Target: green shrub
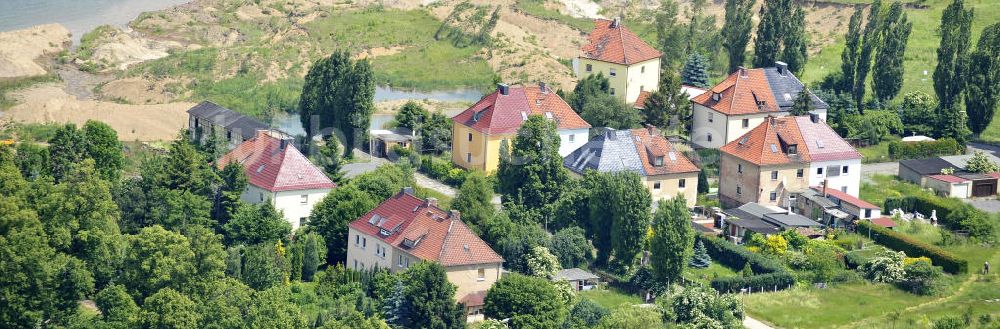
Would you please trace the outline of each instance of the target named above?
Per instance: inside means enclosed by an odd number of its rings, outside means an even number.
[[[904,266],[904,279],[897,283],[900,288],[915,294],[924,295],[933,295],[940,289],[941,285],[940,280],[942,275],[940,269],[925,261],[917,261]]]
[[[878,243],[892,249],[905,252],[909,257],[929,257],[934,264],[940,266],[947,272],[955,274],[968,272],[968,262],[940,248],[922,242],[900,233],[863,221],[858,221],[858,231],[862,234],[870,234],[871,238]]]
[[[888,150],[890,158],[894,160],[913,159],[932,157],[937,156],[963,154],[964,148],[957,141],[951,138],[945,138],[935,141],[908,142],[894,141],[889,143]]]
[[[717,278],[712,280],[711,286],[721,292],[734,292],[744,288],[772,290],[788,288],[794,284],[795,280],[794,276],[786,270],[780,261],[758,254],[749,251],[744,248],[722,239],[713,237],[698,236],[697,239],[702,242],[713,259],[730,268],[742,268],[748,265],[754,275]]]

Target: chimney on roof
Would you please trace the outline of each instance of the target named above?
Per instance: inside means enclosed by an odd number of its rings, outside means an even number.
[[[540,92],[544,94],[548,92],[547,91],[546,84],[545,83],[540,81],[539,83],[538,81],[538,87],[539,85]]]
[[[432,206],[437,207],[438,205],[438,201],[437,199],[432,197],[427,197],[424,203],[425,208],[426,207],[428,207]]]
[[[829,182],[829,180],[828,179],[824,179],[822,186],[822,193],[823,197],[827,197],[828,196],[827,189]]]
[[[777,71],[781,76],[785,76],[787,71],[787,67],[788,67],[787,63],[781,61],[777,61],[776,60],[775,65]]]
[[[502,83],[498,83],[497,85],[497,89],[501,95],[508,95],[509,93],[509,86],[506,84]]]
[[[614,29],[619,27],[621,22],[620,21],[621,18],[619,17],[615,17],[612,21],[610,27],[610,28]]]
[[[405,194],[414,195],[414,189],[411,187],[403,187],[400,191],[401,194]]]
[[[650,124],[646,124],[645,127],[649,135],[654,136],[657,134],[657,130],[656,130],[655,126],[654,126]]]
[[[810,119],[812,123],[818,123],[819,121],[819,115],[815,113],[809,113]]]
[[[748,76],[747,69],[741,66],[738,68],[739,74],[739,76],[742,78],[747,78]]]
[[[449,213],[448,218],[452,220],[459,220],[460,218],[460,211],[456,210],[450,210]]]

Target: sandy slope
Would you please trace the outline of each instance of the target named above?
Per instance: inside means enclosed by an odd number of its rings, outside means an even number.
[[[91,100],[79,100],[75,97],[66,93],[58,84],[45,84],[14,93],[23,102],[4,113],[4,117],[23,122],[51,122],[83,124],[90,119],[102,121],[113,127],[118,133],[119,139],[147,141],[160,140],[173,140],[177,135],[179,130],[187,126],[187,116],[185,111],[196,104],[187,102],[153,105],[129,105]]]
[[[63,50],[70,41],[70,32],[60,24],[46,24],[24,29],[5,32],[0,32],[0,78],[11,78],[41,75],[46,74],[46,70],[36,62],[37,58],[47,53],[53,53]]]

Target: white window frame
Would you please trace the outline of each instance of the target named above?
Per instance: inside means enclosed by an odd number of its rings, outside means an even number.
[[[481,267],[477,269],[477,282],[481,282],[486,280],[485,279],[486,272],[484,267]]]
[[[302,194],[304,195],[300,195],[300,205],[307,205],[308,203],[308,194]]]

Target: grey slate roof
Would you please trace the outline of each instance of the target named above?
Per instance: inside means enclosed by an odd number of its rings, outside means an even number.
[[[579,268],[571,268],[569,269],[564,269],[559,271],[555,274],[554,279],[559,280],[575,281],[586,280],[596,280],[600,278],[596,275],[586,271]]]
[[[927,175],[940,174],[942,169],[947,168],[951,168],[958,171],[963,169],[939,157],[933,157],[935,158],[913,159],[900,161],[898,165],[904,166],[922,175]]]
[[[774,213],[772,214],[766,214],[763,219],[764,220],[778,225],[783,228],[794,227],[819,227],[822,225],[802,215],[791,213]]]
[[[727,220],[731,223],[738,226],[754,232],[767,235],[780,233],[781,231],[777,226],[767,222],[758,219],[752,218],[745,219],[741,218],[734,220]]]
[[[791,108],[800,91],[804,88],[803,83],[791,72],[787,72],[783,75],[779,73],[776,67],[764,68],[764,73],[776,101],[781,109],[787,111]],[[826,103],[815,95],[810,93],[813,105],[817,109],[828,109],[829,107]]]
[[[755,232],[768,234],[777,233],[785,229],[795,227],[818,227],[822,225],[806,217],[786,211],[780,211],[776,209],[772,209],[756,203],[747,203],[739,207],[727,210],[724,212],[739,219],[737,220],[730,220],[730,222]]]
[[[968,162],[975,154],[968,154],[962,155],[942,156],[938,158],[949,163],[959,168],[963,169],[967,166]],[[996,163],[1000,163],[1000,159],[992,154],[984,152],[984,155],[992,161]]]
[[[238,131],[242,136],[245,141],[254,137],[257,131],[270,129],[267,125],[257,120],[208,101],[203,101],[187,111],[189,114],[208,121],[215,125],[220,126],[230,131]]]
[[[833,201],[823,195],[817,191],[813,189],[807,189],[800,192],[799,196],[807,199],[818,205],[823,208],[837,208],[839,205]]]
[[[582,174],[588,169],[604,172],[632,171],[645,176],[642,162],[632,138],[630,130],[616,130],[608,128],[603,135],[597,136],[564,158],[564,166],[575,173]]]

